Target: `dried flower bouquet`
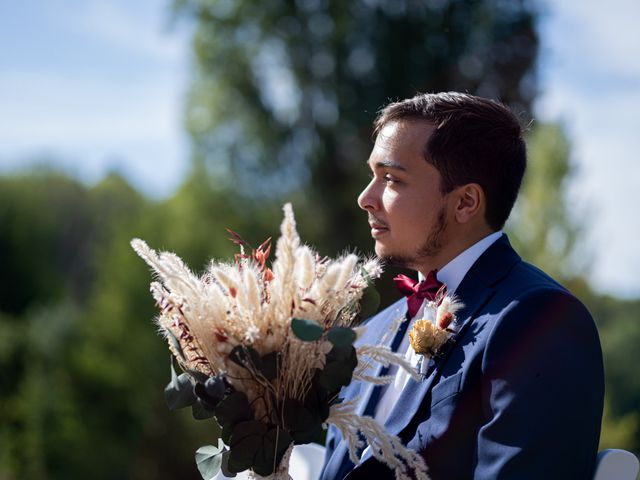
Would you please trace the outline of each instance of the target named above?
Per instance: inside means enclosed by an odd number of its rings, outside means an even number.
[[[353,346],[359,332],[354,326],[363,292],[382,271],[376,259],[362,261],[351,253],[336,260],[322,259],[309,247],[300,243],[291,206],[287,203],[272,267],[266,266],[270,248],[268,241],[249,253],[241,237],[231,232],[242,251],[231,264],[213,261],[201,277],[194,275],[178,256],[167,252],[157,253],[137,238],[131,242],[133,248],[154,270],[158,280],[151,283],[151,292],[160,310],[157,322],[182,373],[178,375],[172,365],[172,379],[164,391],[168,406],[173,409],[190,406],[196,419],[215,418],[222,430],[220,444],[200,448],[196,453],[197,466],[205,480],[213,478],[221,468],[227,476],[249,469],[254,477],[288,478],[288,457],[293,445],[318,441],[328,424],[336,425],[348,443],[351,457],[357,463],[357,454],[365,446],[362,437],[371,446],[373,456],[393,468],[397,479],[427,479],[426,467],[421,456],[403,446],[397,437],[389,436],[373,418],[356,415],[356,402],[340,403],[340,389],[354,381],[386,382],[391,379],[366,376],[367,367],[376,362],[386,365],[394,363],[419,379],[409,362],[385,347],[372,345]]]

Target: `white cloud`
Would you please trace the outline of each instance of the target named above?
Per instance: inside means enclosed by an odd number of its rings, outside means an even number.
[[[552,37],[564,40],[554,46],[569,54],[577,56],[576,61],[585,63],[594,69],[598,69],[603,73],[610,72],[617,75],[631,76],[637,78],[640,74],[640,35],[638,35],[638,26],[640,22],[640,3],[636,0],[611,0],[604,4],[598,0],[573,0],[567,1],[555,2],[552,7],[558,30]]]
[[[128,175],[142,189],[157,196],[162,196],[173,190],[182,178],[187,161],[187,144],[181,120],[182,97],[175,84],[166,81],[155,84],[137,83],[115,83],[91,78],[72,78],[62,75],[13,72],[0,76],[0,104],[4,105],[0,112],[0,172],[25,166],[25,160],[43,152],[48,152],[58,157],[57,163],[69,171],[88,181],[95,181],[114,168]]]
[[[143,11],[135,12],[135,5],[128,2],[89,0],[75,5],[70,9],[59,10],[59,21],[62,27],[72,31],[79,32],[87,38],[102,41],[112,47],[132,53],[137,53],[152,57],[158,60],[171,61],[187,55],[188,49],[183,37],[173,34],[169,28],[169,2],[159,1],[147,2],[153,8],[147,8]],[[140,3],[138,7],[145,5]]]
[[[181,122],[182,95],[177,85],[166,79],[153,83],[116,82],[93,78],[80,78],[62,74],[14,72],[0,74],[0,102],[4,106],[0,111],[0,140],[4,147],[10,146],[48,144],[73,145],[88,145],[97,141],[159,140],[165,138],[176,138],[182,129]]]

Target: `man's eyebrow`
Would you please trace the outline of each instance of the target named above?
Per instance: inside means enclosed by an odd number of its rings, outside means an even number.
[[[397,170],[405,172],[407,171],[406,167],[398,163],[386,159],[384,160],[380,160],[375,162],[375,168],[383,168]]]

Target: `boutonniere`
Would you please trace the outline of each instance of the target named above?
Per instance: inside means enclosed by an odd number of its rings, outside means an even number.
[[[416,320],[409,333],[410,343],[416,354],[422,357],[419,362],[419,373],[424,376],[427,370],[428,360],[437,356],[442,348],[453,336],[457,331],[457,319],[455,315],[464,305],[452,295],[444,295],[427,303],[425,307],[424,318]]]

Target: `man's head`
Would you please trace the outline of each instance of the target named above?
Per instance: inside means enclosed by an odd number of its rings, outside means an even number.
[[[381,111],[375,123],[376,144],[368,161],[374,175],[371,182],[358,199],[360,206],[368,212],[378,255],[415,269],[439,268],[454,255],[487,234],[502,228],[515,202],[526,166],[526,150],[519,121],[509,110],[496,102],[460,93],[421,94],[413,98],[390,104]]]

